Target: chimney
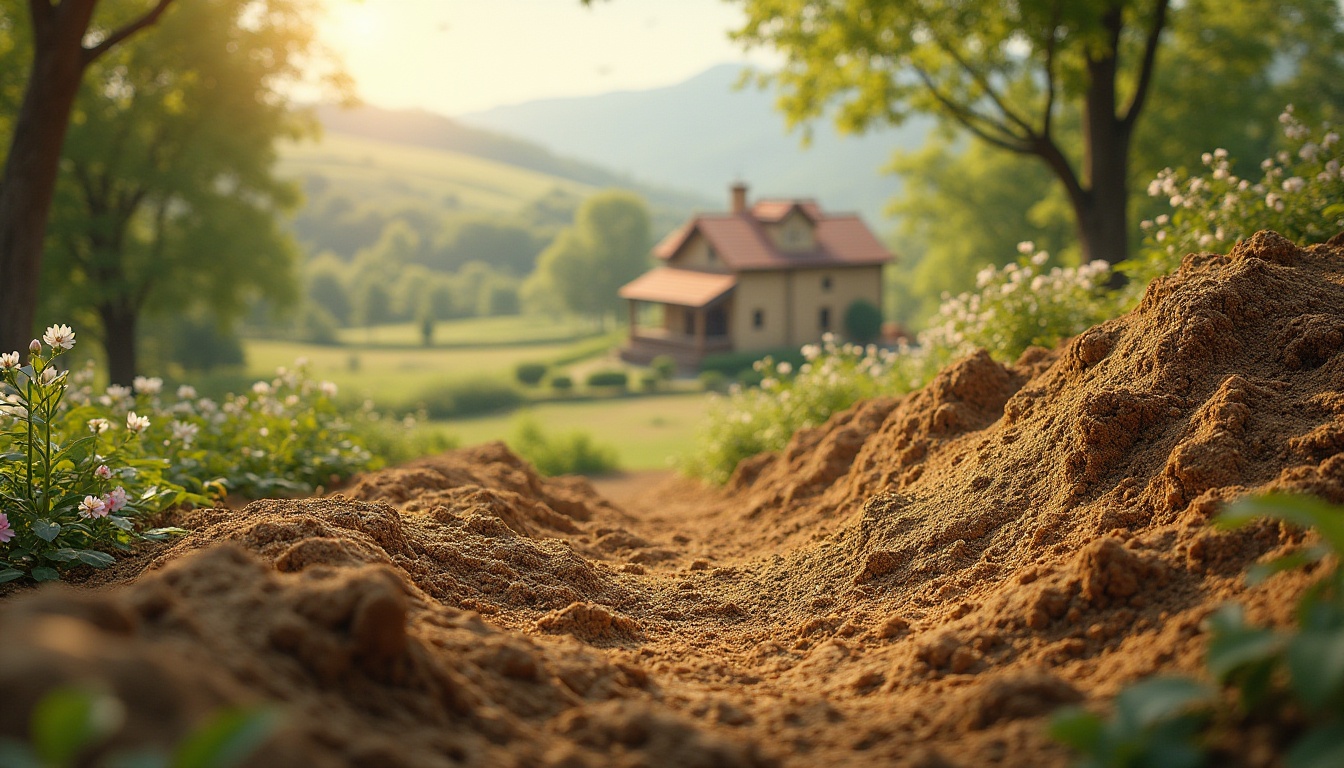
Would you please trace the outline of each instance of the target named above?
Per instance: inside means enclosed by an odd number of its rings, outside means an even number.
[[[747,210],[747,185],[743,182],[739,181],[733,183],[730,187],[730,192],[731,212],[734,214],[744,214]]]

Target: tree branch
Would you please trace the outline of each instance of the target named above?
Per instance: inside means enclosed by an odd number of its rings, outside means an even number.
[[[28,5],[34,28],[34,41],[36,45],[42,45],[50,31],[54,9],[49,0],[29,0]]]
[[[1042,138],[1052,142],[1053,108],[1057,93],[1057,86],[1055,68],[1055,58],[1058,41],[1057,32],[1060,6],[1056,5],[1051,20],[1048,37],[1045,49],[1046,101],[1043,115]]]
[[[1166,24],[1166,17],[1170,0],[1157,0],[1153,22],[1148,33],[1136,88],[1123,119],[1124,124],[1132,126],[1141,112],[1150,88],[1161,34]]]
[[[936,101],[944,107],[958,123],[979,138],[997,147],[1019,154],[1036,154],[1034,150],[1027,140],[1011,131],[1008,127],[958,103],[940,91],[929,74],[920,67],[912,67]],[[993,135],[990,130],[997,131],[1000,135]]]
[[[935,40],[939,46],[960,67],[964,70],[992,101],[1007,120],[1017,125],[1026,133],[1025,140],[1035,139],[1035,129],[1008,106],[983,73],[972,66],[955,50],[954,46],[939,36],[935,36]]]
[[[115,30],[94,48],[83,48],[82,60],[84,65],[88,65],[114,46],[146,27],[154,24],[174,0],[158,0],[155,7],[137,19]],[[30,0],[35,3],[40,0]]]

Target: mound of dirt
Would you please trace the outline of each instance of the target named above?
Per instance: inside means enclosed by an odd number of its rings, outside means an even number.
[[[785,451],[746,461],[725,490],[672,481],[617,508],[580,479],[545,480],[496,443],[364,477],[342,495],[189,513],[187,538],[143,550],[85,586],[33,589],[0,602],[0,736],[20,736],[33,703],[56,684],[100,684],[126,702],[131,716],[122,743],[170,743],[220,705],[274,702],[289,714],[255,765],[704,765],[1063,765],[1068,757],[1044,736],[1045,717],[1064,703],[1101,704],[1126,683],[1153,672],[1196,672],[1204,652],[1203,619],[1226,600],[1242,602],[1252,620],[1283,625],[1310,575],[1288,572],[1250,589],[1240,577],[1248,563],[1301,545],[1304,534],[1268,521],[1228,534],[1206,525],[1221,502],[1249,492],[1292,489],[1344,501],[1344,239],[1302,250],[1273,233],[1259,233],[1227,255],[1191,255],[1176,275],[1154,282],[1136,311],[1083,333],[1056,351],[1033,349],[1007,367],[980,353],[957,363],[908,398],[870,400],[797,437]],[[1259,764],[1273,755],[1250,744],[1227,764]]]

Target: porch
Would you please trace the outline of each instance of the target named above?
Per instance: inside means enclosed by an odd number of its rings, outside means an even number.
[[[705,355],[732,351],[734,346],[729,326],[732,292],[737,280],[731,275],[662,268],[654,270],[621,289],[621,296],[629,301],[629,340],[620,352],[622,360],[645,365],[660,355],[670,355],[682,370],[695,370]]]

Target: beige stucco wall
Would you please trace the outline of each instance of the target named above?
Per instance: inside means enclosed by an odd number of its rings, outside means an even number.
[[[709,244],[705,237],[697,232],[693,235],[676,255],[667,262],[668,266],[686,269],[724,273],[729,272],[721,258],[716,257],[711,260]]]
[[[799,346],[819,341],[825,332],[820,325],[820,309],[830,309],[830,331],[843,335],[844,313],[855,300],[863,299],[881,308],[881,266],[831,269],[814,269],[785,272],[749,272],[739,274],[730,321],[730,330],[734,337],[736,350],[743,351]],[[753,312],[758,309],[764,312],[764,328],[752,328]],[[830,280],[830,289],[822,287],[827,276]]]

